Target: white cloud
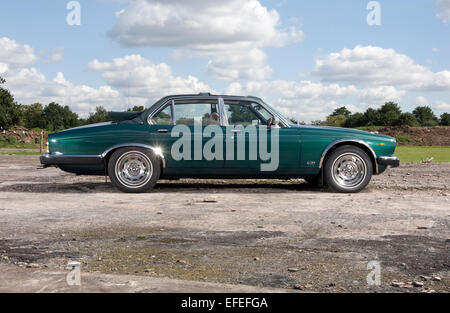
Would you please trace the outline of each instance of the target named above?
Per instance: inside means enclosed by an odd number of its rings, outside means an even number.
[[[98,88],[94,88],[83,85],[75,85],[65,79],[62,73],[58,73],[54,79],[49,79],[35,67],[29,67],[38,59],[34,53],[34,49],[27,45],[21,44],[11,39],[5,37],[0,39],[0,72],[6,80],[5,87],[11,91],[16,101],[23,104],[30,104],[36,102],[40,102],[44,104],[51,102],[56,102],[62,105],[68,105],[76,112],[85,115],[94,109],[98,105],[102,105],[109,109],[118,108],[123,108],[123,103],[119,92],[108,86],[103,86]],[[63,51],[63,46],[54,50],[52,59],[55,61],[61,60],[61,56]]]
[[[96,88],[85,85],[76,85],[67,80],[60,71],[53,79],[49,79],[35,67],[28,67],[37,59],[34,55],[34,49],[26,45],[22,45],[8,38],[1,38],[0,42],[7,48],[1,50],[0,72],[6,80],[6,87],[11,91],[18,102],[23,104],[56,102],[62,105],[69,105],[72,110],[84,116],[93,111],[99,104],[109,110],[122,110],[134,105],[149,105],[158,99],[169,94],[188,93],[196,93],[204,91],[215,91],[192,76],[182,77],[174,75],[170,66],[164,63],[155,64],[139,55],[133,55],[114,59],[110,62],[102,62],[95,60],[88,64],[88,70],[102,72],[107,84]],[[51,60],[56,62],[61,60],[64,46],[54,50]]]
[[[332,112],[336,108],[344,105],[353,112],[363,111],[369,107],[376,107],[388,101],[399,101],[405,92],[397,89],[391,86],[384,86],[363,88],[359,89],[353,85],[340,85],[336,83],[326,84],[319,82],[314,82],[305,80],[295,81],[275,80],[277,81],[258,81],[248,82],[244,87],[238,83],[232,83],[226,88],[225,92],[229,94],[250,94],[262,97],[277,107],[281,112],[290,117],[294,117],[308,122],[312,120],[323,119]]]
[[[416,99],[416,103],[421,106],[427,106],[429,105],[429,101],[424,97],[422,96],[418,96]]]
[[[88,70],[102,72],[104,78],[109,85],[121,91],[125,95],[135,98],[140,98],[142,102],[148,99],[152,101],[163,96],[170,94],[195,93],[213,91],[210,87],[200,81],[195,77],[190,75],[185,78],[173,74],[170,66],[164,63],[155,64],[139,55],[130,55],[122,58],[116,58],[109,62],[102,62],[95,60],[89,63]]]
[[[52,56],[51,57],[51,61],[57,63],[55,62],[60,62],[64,60],[64,45],[53,50]]]
[[[62,105],[69,105],[72,110],[84,116],[93,111],[95,107],[101,105],[109,109],[123,109],[123,102],[119,92],[113,89],[109,86],[102,86],[96,89],[85,85],[75,85],[65,79],[62,73],[58,73],[55,78],[50,80],[36,68],[23,68],[7,77],[6,87],[11,91],[18,102],[24,104],[30,104],[36,102],[47,104],[51,102],[56,102]]]
[[[36,62],[37,58],[34,52],[34,49],[27,45],[23,45],[13,40],[3,36],[0,40],[0,61],[3,65],[3,70],[5,70],[5,65],[8,65],[9,68],[13,68],[26,66]]]
[[[261,50],[257,48],[253,48],[248,50],[246,54],[230,51],[229,54],[219,54],[215,59],[208,62],[207,69],[208,73],[213,77],[220,80],[230,81],[243,80],[264,80],[271,76],[272,71],[271,67],[267,64],[267,58],[265,53]]]
[[[450,103],[447,103],[443,101],[437,100],[433,106],[433,108],[441,112],[450,112]]]
[[[211,0],[207,1],[199,0],[137,0],[131,2],[127,8],[117,13],[117,23],[109,33],[110,37],[125,46],[137,46],[170,47],[175,49],[174,56],[179,57],[207,57],[212,59],[208,62],[207,70],[213,77],[222,80],[262,80],[268,78],[272,71],[261,48],[270,46],[275,47],[283,46],[289,43],[302,41],[303,32],[294,27],[282,27],[279,15],[276,10],[270,10],[265,7],[257,0]]]
[[[224,94],[229,95],[243,95],[244,90],[241,84],[237,82],[234,82],[227,86],[224,92]]]
[[[397,90],[394,86],[381,86],[379,87],[374,87],[361,89],[358,93],[360,98],[361,104],[366,104],[370,106],[379,105],[390,101],[399,102],[406,91],[401,90]]]
[[[0,74],[6,73],[7,72],[9,68],[8,64],[2,63],[0,63]]]
[[[130,2],[130,6],[117,14],[117,23],[109,33],[111,37],[126,46],[190,47],[197,47],[201,45],[205,48],[212,48],[225,45],[232,45],[236,43],[251,43],[257,46],[278,46],[283,45],[290,41],[297,41],[302,39],[302,32],[294,28],[286,29],[280,29],[280,19],[277,11],[267,9],[257,0],[211,0],[207,1],[199,0],[136,0]]]
[[[417,64],[408,56],[398,53],[394,50],[371,46],[357,46],[353,49],[344,49],[340,52],[336,53],[332,53],[322,59],[317,59],[313,74],[321,77],[324,82],[335,82],[348,83],[363,86],[392,86],[409,90],[440,91],[444,91],[450,89],[450,71],[433,72],[427,67]]]
[[[446,23],[449,23],[450,21],[450,1],[448,0],[437,0],[437,17]]]

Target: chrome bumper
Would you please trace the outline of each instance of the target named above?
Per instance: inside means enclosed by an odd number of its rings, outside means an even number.
[[[398,167],[400,166],[400,162],[398,158],[396,157],[380,157],[378,158],[377,159],[377,163],[380,165],[384,165],[394,167]]]
[[[103,158],[98,155],[55,155],[45,154],[40,157],[40,162],[43,168],[51,166],[66,165],[94,165],[103,163]]]

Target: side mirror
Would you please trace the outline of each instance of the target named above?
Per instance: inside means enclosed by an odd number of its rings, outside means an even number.
[[[280,121],[279,120],[274,118],[273,122],[272,123],[272,127],[276,128],[280,128],[279,123],[280,125]]]

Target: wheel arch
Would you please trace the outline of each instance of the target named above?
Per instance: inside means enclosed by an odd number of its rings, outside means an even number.
[[[104,151],[101,155],[101,156],[105,163],[105,165],[107,165],[112,154],[119,149],[124,148],[133,147],[137,147],[147,149],[152,151],[159,159],[161,163],[161,173],[166,167],[166,162],[165,158],[161,149],[150,145],[135,143],[123,143],[125,144],[120,144],[110,147]]]
[[[360,148],[367,153],[372,162],[373,170],[373,174],[378,174],[379,172],[378,164],[376,160],[376,154],[369,144],[362,140],[354,139],[340,139],[332,142],[326,147],[322,154],[319,164],[319,168],[323,171],[323,167],[326,159],[329,154],[336,149],[341,146],[347,145],[351,145]]]

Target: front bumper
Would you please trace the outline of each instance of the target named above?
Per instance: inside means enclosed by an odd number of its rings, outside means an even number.
[[[382,165],[394,167],[398,167],[400,166],[400,162],[398,158],[396,157],[383,157],[385,156],[377,158],[377,163],[380,165]]]
[[[102,164],[103,160],[102,156],[96,155],[61,155],[45,154],[40,157],[40,163],[43,165],[39,168],[45,168],[50,166],[67,165],[93,165]]]

